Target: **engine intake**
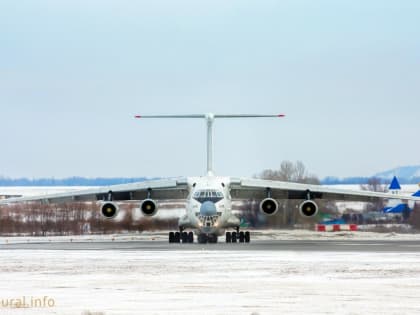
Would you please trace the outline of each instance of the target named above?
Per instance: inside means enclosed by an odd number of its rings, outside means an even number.
[[[142,213],[146,216],[153,216],[157,214],[158,209],[157,205],[155,201],[151,199],[145,199],[141,204],[140,208]]]
[[[260,202],[260,207],[259,207],[261,212],[269,216],[276,214],[279,208],[278,203],[275,199],[271,198],[266,198]]]
[[[318,206],[314,201],[310,200],[306,200],[300,204],[299,209],[300,215],[303,217],[314,217],[318,212]]]
[[[112,202],[104,202],[103,204],[102,202],[100,209],[103,216],[108,219],[112,219],[116,217],[119,211],[119,209],[118,205]]]

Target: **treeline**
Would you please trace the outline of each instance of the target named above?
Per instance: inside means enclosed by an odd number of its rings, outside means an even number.
[[[46,178],[33,179],[25,178],[16,178],[16,179],[4,177],[0,177],[0,186],[105,186],[110,185],[131,183],[136,182],[148,180],[149,179],[144,177],[132,178],[125,178],[121,177],[109,178],[94,178],[76,177],[62,178],[64,179]]]
[[[146,230],[154,230],[163,229],[168,230],[177,228],[177,219],[170,219],[148,218],[144,217],[134,220],[133,215],[136,205],[132,204],[124,204],[120,205],[122,215],[117,219],[105,219],[100,213],[99,206],[93,202],[87,203],[75,203],[43,205],[39,203],[25,204],[0,207],[0,235],[5,236],[20,236],[24,235],[35,236],[58,235],[56,236],[73,235],[96,234],[105,234],[127,232],[140,232]]]
[[[274,180],[310,184],[320,184],[320,181],[317,176],[309,172],[301,161],[292,162],[287,160],[281,162],[279,169],[268,169],[264,170],[255,177],[270,180]],[[319,215],[315,218],[304,218],[300,216],[297,210],[299,205],[303,200],[278,200],[279,207],[279,211],[275,216],[265,217],[267,226],[272,227],[290,227],[297,223],[309,224],[313,224],[320,219]],[[323,213],[329,213],[333,214],[337,213],[337,209],[335,202],[326,200],[318,200],[317,202]],[[248,207],[254,212],[258,211],[259,203],[253,200],[248,203]]]

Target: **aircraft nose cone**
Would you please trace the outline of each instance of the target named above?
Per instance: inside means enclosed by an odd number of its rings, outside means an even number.
[[[217,214],[217,209],[214,203],[210,201],[206,201],[201,205],[200,210],[200,215],[205,216],[213,216]]]

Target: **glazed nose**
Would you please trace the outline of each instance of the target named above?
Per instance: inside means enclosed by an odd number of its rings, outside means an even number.
[[[201,205],[200,210],[200,215],[203,216],[213,216],[217,214],[217,210],[216,206],[213,202],[209,201],[206,201]]]

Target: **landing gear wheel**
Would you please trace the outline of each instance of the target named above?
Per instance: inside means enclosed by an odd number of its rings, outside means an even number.
[[[180,234],[179,232],[175,232],[174,235],[174,243],[180,243]]]
[[[231,243],[232,241],[232,237],[231,232],[226,232],[225,236],[226,234],[226,243]]]
[[[169,243],[174,243],[174,239],[175,237],[174,232],[169,232]]]
[[[208,242],[211,243],[217,243],[218,239],[217,235],[213,234],[209,234],[211,235],[208,235]]]
[[[236,243],[237,241],[237,232],[233,232],[231,233],[232,237],[231,239],[232,243]]]
[[[181,237],[182,243],[187,243],[188,241],[188,236],[187,232],[182,232]]]
[[[188,243],[193,243],[194,241],[194,237],[193,232],[189,232],[188,235]]]
[[[251,232],[247,231],[245,233],[245,242],[248,243],[250,242],[250,233]]]
[[[239,241],[240,243],[244,243],[245,239],[245,235],[243,231],[239,232]]]
[[[199,234],[198,237],[198,243],[202,244],[206,244],[208,241],[207,235],[205,234]]]

